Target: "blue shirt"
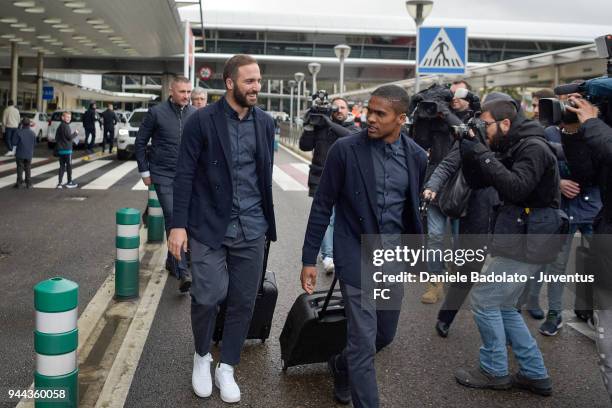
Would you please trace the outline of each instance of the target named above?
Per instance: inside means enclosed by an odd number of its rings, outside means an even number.
[[[381,234],[401,234],[403,230],[403,226],[402,215],[409,187],[409,177],[403,138],[407,136],[400,134],[400,138],[396,142],[389,144],[381,140],[374,140],[370,139],[372,156],[376,182],[376,190],[377,216],[379,223]]]
[[[258,186],[258,178],[256,166],[256,141],[255,124],[251,108],[246,116],[241,120],[238,115],[230,106],[224,98],[222,104],[228,127],[231,149],[231,165],[233,188],[233,198],[230,222],[225,237],[236,238],[241,230],[246,240],[257,239],[266,233],[268,226],[263,210],[261,193]]]

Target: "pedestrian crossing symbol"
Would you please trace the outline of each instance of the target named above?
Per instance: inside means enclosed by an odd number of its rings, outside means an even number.
[[[419,30],[419,45],[418,72],[422,74],[426,73],[431,74],[464,74],[467,60],[467,29],[464,27],[421,27]]]

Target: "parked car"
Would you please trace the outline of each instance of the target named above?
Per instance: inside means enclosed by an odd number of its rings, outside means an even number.
[[[145,108],[134,109],[127,121],[127,126],[119,129],[118,131],[117,144],[117,158],[120,160],[126,160],[133,156],[135,148],[135,141],[138,130],[144,118],[148,111],[149,110]]]
[[[47,114],[42,112],[28,111],[23,111],[25,112],[20,112],[21,118],[27,118],[31,120],[31,129],[35,132],[36,136],[36,141],[39,142],[47,137],[48,127],[48,118]]]
[[[72,116],[71,119],[70,127],[73,132],[77,130],[79,134],[78,139],[78,146],[83,146],[85,143],[85,132],[83,127],[82,118],[84,111],[71,111]],[[52,114],[49,124],[47,134],[47,140],[49,148],[54,148],[55,144],[55,134],[60,122],[63,111],[57,111]],[[96,134],[94,144],[101,144],[103,137],[103,133],[98,115],[96,115],[98,120],[95,122]]]

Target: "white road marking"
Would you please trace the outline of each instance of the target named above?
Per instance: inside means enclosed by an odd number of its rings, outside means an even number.
[[[308,189],[281,169],[278,166],[274,165],[273,172],[273,179],[279,186],[282,190],[287,191],[307,191]]]
[[[81,188],[88,189],[104,190],[109,188],[117,182],[126,175],[137,167],[137,163],[133,161],[128,161],[116,167],[110,171],[105,173],[101,176]]]
[[[132,189],[133,190],[148,190],[148,188],[144,183],[141,178],[138,182]]]
[[[310,168],[308,164],[302,163],[292,163],[291,165],[302,172],[307,175],[309,174]]]
[[[16,171],[16,165],[14,157],[12,162],[0,165],[0,172],[2,172],[15,169]],[[32,164],[45,160],[47,159],[43,158],[33,158],[32,160]]]
[[[99,168],[112,163],[112,161],[98,160],[83,165],[75,168],[73,166],[72,174],[72,178],[74,182],[78,178]],[[57,184],[58,179],[55,175],[35,185],[34,184],[34,188],[55,188]],[[57,163],[56,168],[59,168],[59,163]],[[73,161],[73,165],[76,163]]]
[[[51,163],[34,168],[32,168],[31,173],[31,177],[35,177],[42,174],[55,170],[59,169],[59,163],[60,162],[56,161]],[[0,188],[10,185],[14,184],[16,181],[16,174],[12,174],[7,176],[0,178]],[[73,166],[74,165],[81,162],[83,158],[77,158],[72,161]],[[57,177],[54,179],[57,180]]]

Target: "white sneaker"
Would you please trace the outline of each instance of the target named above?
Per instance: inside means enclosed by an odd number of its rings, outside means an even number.
[[[323,266],[324,270],[327,274],[330,274],[334,272],[335,271],[335,267],[334,263],[333,258],[329,257],[325,257],[322,261]]]
[[[7,156],[14,156],[15,154],[16,153],[12,150],[10,151],[9,151],[4,155]]]
[[[215,369],[215,384],[220,390],[221,399],[225,402],[230,403],[235,403],[240,401],[240,390],[234,379],[234,368],[231,366],[220,362]]]
[[[212,382],[210,366],[213,360],[211,354],[209,353],[204,356],[199,356],[196,351],[194,355],[192,378],[192,386],[196,395],[203,398],[209,397],[212,393]]]

